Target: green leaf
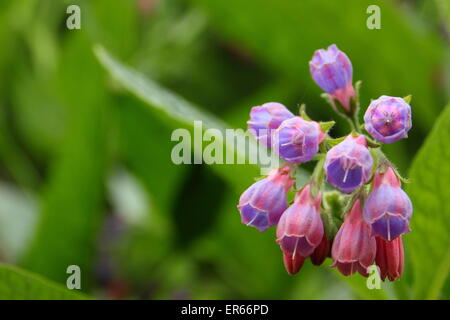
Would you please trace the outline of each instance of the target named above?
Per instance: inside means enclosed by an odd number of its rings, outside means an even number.
[[[136,71],[122,64],[113,57],[101,46],[96,46],[94,50],[100,62],[111,75],[125,88],[152,107],[161,111],[170,117],[193,127],[193,121],[201,120],[206,127],[210,128],[225,129],[226,127],[225,123],[205,111],[200,111],[200,109],[184,99],[171,92],[149,79],[144,77]]]
[[[0,114],[0,159],[7,171],[19,185],[25,188],[31,188],[37,185],[38,175],[30,160],[19,147],[15,143],[11,135],[6,119]],[[1,110],[3,106],[0,105]]]
[[[95,249],[104,211],[103,205],[104,179],[106,166],[105,126],[103,108],[106,104],[104,93],[102,71],[90,49],[90,44],[83,33],[73,33],[64,50],[56,85],[64,106],[68,113],[67,128],[56,159],[51,163],[48,183],[43,190],[40,218],[31,245],[23,258],[22,265],[53,280],[65,282],[67,277],[66,270],[69,265],[79,265],[83,275],[81,279],[83,289],[89,289],[92,277]]]
[[[81,5],[82,10],[85,14],[85,19],[84,21],[86,28],[83,27],[89,35],[93,42],[100,42],[104,44],[122,57],[131,55],[136,53],[136,46],[140,34],[138,26],[139,11],[136,5],[133,1],[123,0],[117,0],[113,1],[105,0],[99,0],[95,1],[84,1]]]
[[[9,262],[14,262],[18,260],[29,243],[30,237],[35,227],[38,216],[36,201],[30,194],[25,193],[12,185],[0,183],[0,256],[5,260]]]
[[[341,280],[352,288],[353,292],[361,299],[370,300],[385,300],[391,298],[389,294],[391,284],[387,282],[381,282],[381,289],[368,289],[367,282],[368,278],[362,276],[358,273],[354,274],[350,277],[346,277],[341,274],[335,269],[334,270],[335,274],[337,278]]]
[[[450,183],[450,168],[449,164],[450,152],[448,145],[450,138],[450,104],[440,116],[431,132],[414,160],[409,173],[411,183],[407,185],[407,191],[413,203],[414,212],[411,221],[412,232],[404,237],[411,256],[414,272],[415,298],[450,298],[449,292],[441,295],[441,290],[448,281],[448,276],[450,269],[450,250],[449,246],[450,240],[450,207],[448,203],[448,187]]]
[[[88,297],[76,292],[68,290],[64,287],[46,279],[41,276],[22,269],[11,266],[10,265],[0,264],[0,300],[77,300],[88,299]]]
[[[217,141],[223,143],[225,147],[225,152],[229,151],[235,153],[237,161],[246,162],[248,156],[252,156],[252,153],[247,154],[244,149],[235,148],[234,141],[229,141],[223,138],[228,125],[208,112],[203,110],[177,95],[162,87],[150,79],[144,77],[139,73],[131,68],[124,65],[115,59],[101,46],[96,46],[94,50],[100,62],[116,81],[126,89],[144,102],[153,110],[158,112],[164,117],[168,125],[174,127],[180,125],[186,128],[192,129],[194,125],[194,121],[202,121],[202,129],[217,129],[222,133],[222,137],[216,137]],[[253,179],[258,173],[258,165],[211,165],[214,169],[235,187],[241,190],[243,186]],[[248,142],[248,151],[256,150],[255,146],[256,142],[251,138]],[[242,137],[243,133],[237,132],[236,135]],[[195,150],[201,152],[202,150]]]
[[[148,109],[142,107],[142,102],[131,96],[120,96],[115,99],[113,109],[118,127],[118,139],[119,151],[124,161],[131,171],[136,174],[149,192],[154,196],[157,206],[164,211],[169,210],[173,205],[173,192],[177,189],[189,167],[180,166],[175,164],[171,161],[171,147],[170,140],[171,130],[161,122],[155,121],[154,117]],[[155,158],[155,150],[158,150],[159,156]],[[160,139],[149,139],[149,137],[160,137]]]

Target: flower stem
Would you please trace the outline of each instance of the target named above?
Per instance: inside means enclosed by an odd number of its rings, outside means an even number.
[[[361,133],[361,126],[359,121],[358,112],[355,112],[355,113],[352,120],[353,123],[355,128],[354,129],[359,133]]]
[[[351,117],[346,116],[345,117],[347,120],[350,126],[351,130],[351,131],[355,131],[358,129],[356,129],[354,121],[350,118]]]
[[[324,178],[324,168],[323,168],[325,161],[325,155],[318,160],[313,172],[311,176],[311,185],[313,186],[312,191],[314,195],[317,195],[319,191],[323,188]]]

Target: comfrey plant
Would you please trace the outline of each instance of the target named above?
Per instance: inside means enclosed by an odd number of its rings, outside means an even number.
[[[310,63],[310,69],[313,80],[326,92],[322,95],[335,111],[349,121],[352,130],[347,136],[332,139],[328,132],[335,122],[315,122],[308,117],[302,105],[299,116],[294,115],[281,103],[267,103],[251,109],[248,129],[259,142],[272,149],[281,159],[281,166],[272,170],[267,177],[256,182],[242,194],[238,207],[243,223],[262,231],[276,225],[276,240],[282,251],[285,268],[289,274],[296,274],[301,268],[306,258],[311,258],[313,265],[320,265],[328,257],[332,258],[334,267],[347,276],[357,272],[364,276],[368,276],[368,268],[375,263],[379,269],[381,279],[393,281],[401,277],[403,271],[404,257],[402,235],[410,231],[409,226],[412,213],[412,204],[406,193],[401,188],[402,177],[380,149],[383,143],[389,144],[406,137],[411,125],[410,97],[403,98],[383,96],[371,102],[364,116],[364,124],[360,126],[358,118],[360,81],[353,86],[351,61],[335,44],[325,49],[316,50]],[[302,185],[295,183],[300,170],[301,163],[317,161],[316,167],[308,181]],[[292,204],[287,203],[292,190],[294,194]]]

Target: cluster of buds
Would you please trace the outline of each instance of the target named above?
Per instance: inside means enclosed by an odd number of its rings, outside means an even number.
[[[328,132],[335,122],[315,122],[307,116],[303,106],[298,117],[280,103],[267,103],[251,109],[248,129],[260,143],[273,150],[280,158],[281,166],[272,170],[267,177],[256,182],[242,194],[238,206],[243,224],[254,227],[262,232],[272,226],[276,226],[276,240],[282,251],[285,268],[289,274],[297,274],[308,257],[314,265],[321,265],[329,256],[333,261],[332,266],[347,276],[357,272],[364,276],[368,276],[368,268],[375,264],[378,268],[381,279],[393,281],[400,278],[403,272],[404,256],[402,235],[410,231],[409,226],[412,213],[412,204],[406,193],[401,188],[402,177],[380,149],[383,143],[391,143],[406,137],[411,125],[410,97],[403,98],[384,96],[370,102],[364,117],[364,125],[359,125],[359,84],[352,85],[352,65],[347,55],[338,49],[334,44],[325,49],[316,50],[310,63],[311,76],[324,92],[324,96],[332,108],[349,121],[352,130],[347,136],[332,139]],[[310,161],[317,161],[315,169],[306,184],[297,181],[299,165]]]

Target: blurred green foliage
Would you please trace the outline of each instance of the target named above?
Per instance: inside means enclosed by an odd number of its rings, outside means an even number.
[[[89,298],[85,295],[68,291],[65,287],[47,280],[38,275],[12,266],[0,264],[0,299],[17,300],[26,300],[30,299],[37,300],[84,300]]]
[[[77,0],[71,1],[39,0],[2,0],[0,4],[0,201],[0,260],[23,267],[65,285],[67,265],[78,264],[82,270],[82,289],[95,297],[122,298],[186,298],[367,299],[450,298],[448,226],[450,214],[444,201],[450,178],[445,142],[448,136],[449,108],[437,120],[449,98],[450,1],[278,0]],[[345,278],[329,267],[330,261],[318,268],[307,262],[298,276],[290,277],[285,273],[273,229],[260,233],[242,225],[235,207],[239,196],[259,173],[255,165],[175,165],[170,160],[172,130],[181,127],[192,130],[192,120],[204,120],[205,126],[217,128],[245,128],[250,107],[269,101],[279,101],[295,111],[303,101],[314,119],[339,121],[331,133],[336,137],[345,133],[348,125],[335,115],[320,97],[320,90],[309,77],[308,62],[314,51],[335,42],[352,59],[355,80],[363,79],[362,108],[382,94],[401,96],[412,94],[413,124],[409,139],[387,147],[386,152],[405,174],[410,171],[412,183],[407,187],[415,208],[411,233],[405,236],[407,258],[404,277],[399,282],[383,284],[383,290],[368,290],[362,277]],[[367,7],[375,3],[381,7],[381,30],[370,30],[366,27]],[[81,30],[68,30],[66,9],[72,3],[81,7]],[[0,269],[1,298],[9,297],[7,277],[28,281],[27,274]],[[431,130],[431,134],[416,159],[412,160]]]
[[[413,231],[418,235],[411,237],[410,246],[416,275],[426,274],[431,270],[435,270],[430,275],[415,278],[416,297],[434,299],[439,298],[440,293],[444,286],[450,270],[450,249],[448,245],[450,242],[448,230],[450,226],[450,207],[446,204],[447,190],[446,186],[450,181],[450,167],[447,162],[450,157],[449,150],[446,146],[450,137],[450,105],[443,112],[411,166],[410,175],[413,182],[407,189],[414,201],[416,218],[412,224]],[[444,292],[448,295],[448,291]]]

